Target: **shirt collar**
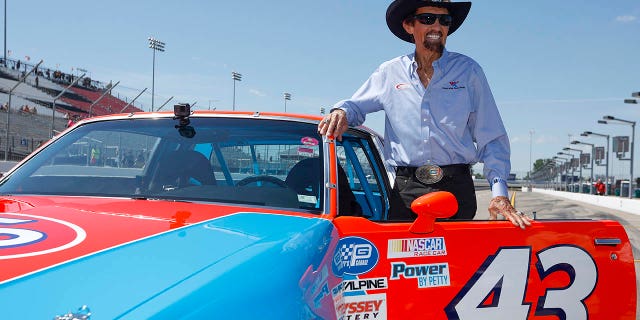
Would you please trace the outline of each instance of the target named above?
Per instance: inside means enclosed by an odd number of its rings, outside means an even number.
[[[415,51],[412,53],[407,55],[408,60],[409,58],[410,63],[408,66],[408,73],[413,77],[417,77],[417,72],[418,64],[417,64]],[[446,48],[445,48],[441,57],[435,61],[434,62],[434,68],[442,68],[442,66],[446,65],[446,64],[449,59],[449,53]]]

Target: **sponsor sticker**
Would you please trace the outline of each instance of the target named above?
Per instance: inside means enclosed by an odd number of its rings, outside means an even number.
[[[346,237],[339,240],[333,256],[332,269],[333,272],[336,276],[341,277],[345,274],[356,275],[362,274],[368,272],[374,268],[379,259],[379,254],[378,250],[373,243],[366,239],[358,237]]]
[[[447,253],[444,237],[432,237],[428,238],[418,238],[396,239],[392,239],[388,240],[387,258],[406,258],[413,257],[436,256],[445,256]]]
[[[379,294],[365,295],[344,297],[343,303],[337,306],[336,309],[337,318],[345,320],[357,320],[370,319],[374,320],[379,319],[387,319],[386,293],[381,293]]]
[[[353,279],[344,280],[337,285],[333,288],[331,293],[334,298],[339,297],[344,293],[364,293],[368,290],[372,290],[387,289],[388,285],[387,278],[381,277],[379,278]]]
[[[416,278],[418,282],[418,288],[428,288],[435,287],[450,286],[450,279],[448,263],[421,264],[417,265],[408,265],[403,262],[396,262],[391,264],[391,273],[390,280],[397,280],[401,278],[410,279]]]
[[[298,153],[303,154],[313,154],[314,152],[315,151],[311,148],[299,147],[298,149]]]
[[[302,139],[301,137],[301,142],[303,145],[310,146],[314,146],[318,145],[319,141],[316,139],[312,137],[303,137]]]

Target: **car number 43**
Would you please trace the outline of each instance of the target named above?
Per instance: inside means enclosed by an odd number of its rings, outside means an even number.
[[[449,319],[507,319],[512,320],[527,319],[532,304],[524,302],[527,289],[532,251],[530,247],[505,247],[498,250],[495,255],[489,256],[473,276],[445,309]],[[535,312],[536,316],[556,315],[559,319],[574,320],[588,320],[588,311],[584,301],[594,291],[597,280],[597,268],[595,262],[588,252],[581,248],[570,245],[557,245],[549,247],[537,252],[537,259],[536,268],[541,280],[556,272],[566,272],[570,279],[568,286],[560,288],[548,288],[543,296],[539,298]]]

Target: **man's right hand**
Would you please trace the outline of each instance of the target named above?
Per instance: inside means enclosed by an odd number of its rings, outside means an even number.
[[[342,134],[347,131],[348,127],[347,117],[345,111],[340,109],[335,109],[330,113],[326,116],[323,119],[318,125],[318,130],[319,134],[328,136],[332,136],[336,138],[340,141],[342,140]]]

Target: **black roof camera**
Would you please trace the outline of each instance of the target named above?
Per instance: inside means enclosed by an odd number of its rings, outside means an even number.
[[[181,136],[188,138],[193,138],[196,133],[193,127],[189,126],[190,122],[189,116],[191,115],[191,111],[189,103],[182,103],[174,105],[174,121],[175,119],[179,120],[179,124],[174,127],[178,129]]]

